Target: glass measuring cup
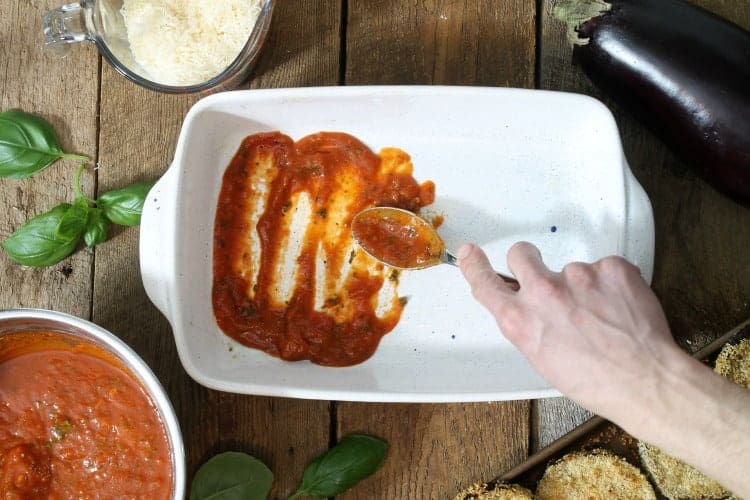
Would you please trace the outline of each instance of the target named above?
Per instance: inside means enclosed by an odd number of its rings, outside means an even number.
[[[70,3],[49,11],[43,15],[43,27],[46,46],[66,47],[70,43],[85,41],[93,42],[107,62],[126,78],[148,89],[166,93],[215,92],[234,88],[246,78],[259,54],[269,28],[275,0],[263,0],[256,22],[244,46],[236,57],[223,69],[204,81],[178,85],[157,81],[136,59],[131,48],[125,19],[122,13],[123,0],[81,0],[80,2]]]

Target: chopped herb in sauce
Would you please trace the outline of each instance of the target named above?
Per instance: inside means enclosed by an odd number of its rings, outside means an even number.
[[[54,424],[51,430],[51,436],[52,434],[51,442],[59,442],[63,440],[67,434],[73,430],[73,426],[69,420],[65,419],[66,420],[59,421]]]

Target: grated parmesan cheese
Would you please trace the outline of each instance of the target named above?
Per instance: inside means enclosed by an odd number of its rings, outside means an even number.
[[[161,84],[172,85],[188,85],[201,83],[219,74],[238,56],[248,39],[260,13],[262,0],[221,0],[213,2],[202,0],[124,0],[121,12],[124,19],[133,59],[147,72],[150,79]]]

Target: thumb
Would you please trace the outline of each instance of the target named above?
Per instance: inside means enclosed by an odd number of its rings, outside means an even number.
[[[459,266],[464,277],[470,286],[474,296],[483,306],[492,311],[496,308],[498,301],[503,300],[512,296],[513,290],[496,273],[485,254],[480,247],[471,242],[460,247],[457,254]]]

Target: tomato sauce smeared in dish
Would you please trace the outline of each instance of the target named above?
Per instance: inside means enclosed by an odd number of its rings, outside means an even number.
[[[157,411],[144,389],[118,360],[91,343],[60,332],[14,332],[0,337],[0,491],[8,498],[60,499],[79,498],[138,498],[165,499],[171,497],[173,488],[171,453],[165,429]]]
[[[372,355],[383,336],[394,328],[406,302],[396,294],[397,274],[377,262],[354,245],[350,228],[352,217],[361,210],[373,206],[394,206],[415,212],[434,201],[434,184],[430,181],[420,184],[412,177],[413,167],[409,156],[397,148],[385,148],[377,155],[355,137],[341,133],[323,132],[307,136],[296,142],[284,134],[273,132],[252,135],[246,138],[225,171],[217,208],[214,235],[214,273],[212,299],[216,322],[226,334],[243,344],[289,361],[304,360],[327,366],[348,366],[362,362]]]

